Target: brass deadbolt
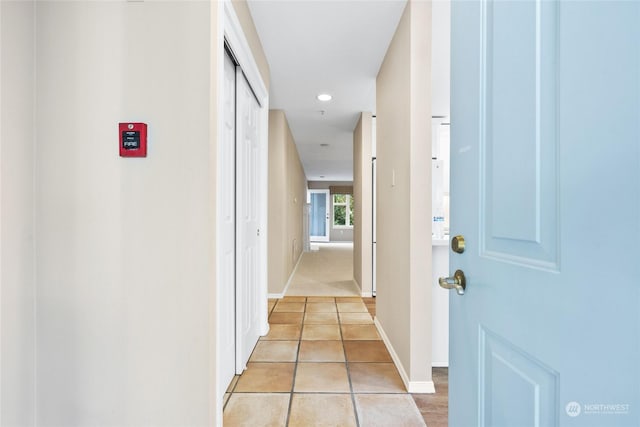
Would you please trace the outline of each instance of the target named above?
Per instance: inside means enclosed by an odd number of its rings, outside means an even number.
[[[451,243],[451,247],[453,251],[459,254],[463,253],[465,249],[465,240],[463,236],[462,235],[458,235],[454,237],[453,236]]]

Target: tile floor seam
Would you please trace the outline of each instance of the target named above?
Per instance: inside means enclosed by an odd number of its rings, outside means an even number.
[[[237,377],[239,376],[234,373],[234,377],[232,380],[233,386],[232,386],[230,391],[228,391],[229,395],[229,397],[223,404],[223,414],[234,392],[236,387],[237,387],[239,377],[238,379]]]
[[[302,337],[304,330],[304,326],[305,324],[304,319],[306,314],[307,304],[307,298],[305,298],[304,305],[303,315],[302,320],[302,325],[299,337],[298,338],[298,348],[296,353],[296,357],[293,374],[291,389],[286,419],[285,422],[285,427],[288,427],[290,422],[294,393],[297,373],[299,360],[300,350],[302,343]]]
[[[354,415],[356,423],[356,427],[360,427],[360,423],[355,398],[352,381],[350,369],[347,357],[346,348],[344,342],[344,338],[342,329],[342,325],[340,313],[338,313],[338,324],[345,361],[345,364],[347,372],[347,376],[349,384],[351,401],[353,406]],[[336,311],[337,309],[337,298],[336,301]]]
[[[297,391],[293,394],[300,395],[314,395],[318,394],[333,395],[349,395],[352,393],[348,392],[327,391]]]

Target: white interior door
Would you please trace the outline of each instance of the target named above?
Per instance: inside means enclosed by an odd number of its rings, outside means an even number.
[[[218,376],[219,374],[218,389],[219,395],[223,395],[235,373],[235,357],[236,347],[235,316],[236,268],[235,246],[236,234],[235,190],[236,172],[235,168],[236,122],[236,72],[234,62],[225,53],[224,82],[224,100],[223,137],[219,144],[217,164],[218,170],[217,204],[219,208],[217,221],[218,249],[217,275],[219,294],[217,307],[218,325],[217,334],[219,353]]]
[[[259,338],[261,329],[260,316],[260,306],[262,296],[260,274],[260,255],[259,238],[260,234],[259,183],[261,172],[259,133],[260,107],[250,86],[239,66],[236,72],[237,104],[236,129],[236,185],[237,233],[236,242],[237,246],[236,295],[236,340],[237,345],[236,356],[236,372],[241,373],[246,368],[246,364]]]
[[[449,426],[640,426],[640,245],[640,14],[640,1],[486,1],[452,3],[451,204],[451,234],[466,237],[464,253],[450,253],[451,273],[461,269],[466,277],[465,295],[450,294]]]
[[[313,242],[328,242],[330,239],[330,190],[309,190],[311,202],[310,223],[309,227],[310,233],[310,240]]]

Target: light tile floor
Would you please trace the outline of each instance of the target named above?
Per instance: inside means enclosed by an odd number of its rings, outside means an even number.
[[[233,381],[225,395],[224,426],[362,426],[425,426],[423,418],[411,395],[407,393],[389,354],[374,325],[370,312],[376,313],[374,300],[355,297],[286,297],[280,300],[269,300],[270,330],[268,335],[260,339],[249,361],[247,370]]]

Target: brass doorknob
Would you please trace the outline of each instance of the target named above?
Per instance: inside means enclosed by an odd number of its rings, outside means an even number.
[[[449,289],[455,289],[458,295],[464,295],[466,287],[466,279],[463,270],[457,270],[452,277],[443,277],[439,278],[439,284],[442,288]]]

